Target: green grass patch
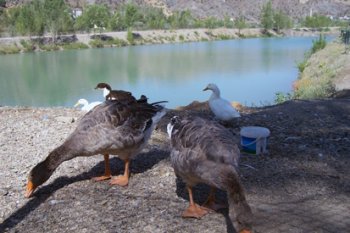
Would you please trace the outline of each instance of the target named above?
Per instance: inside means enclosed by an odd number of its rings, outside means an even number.
[[[292,94],[290,93],[286,93],[286,94],[281,92],[277,92],[276,94],[275,92],[275,98],[274,100],[275,104],[280,104],[284,102],[292,99]]]
[[[311,49],[311,54],[312,54],[322,49],[324,49],[327,44],[325,37],[322,35],[324,34],[320,34],[318,39],[312,41],[313,45]]]
[[[127,46],[128,44],[128,42],[122,39],[116,38],[115,37],[112,41],[111,40],[112,44],[118,47],[120,47]]]
[[[297,62],[297,67],[300,73],[302,73],[308,65],[308,58],[304,58],[303,60],[298,63]]]
[[[313,77],[305,76],[300,79],[296,81],[294,91],[294,97],[300,99],[312,99],[329,97],[335,90],[334,83],[333,85],[333,80],[336,75],[336,73],[334,69],[329,68],[326,64],[323,63],[318,65],[319,70],[321,75],[318,75]]]
[[[0,48],[0,54],[15,54],[20,52],[21,51],[20,48],[19,48],[15,45],[1,45]]]
[[[66,50],[81,49],[85,49],[89,48],[89,46],[83,43],[79,42],[74,42],[72,43],[63,44],[62,47],[62,48]]]
[[[39,46],[40,50],[47,51],[55,51],[60,50],[60,46],[56,44],[48,44],[42,45],[44,44],[39,44]]]
[[[232,39],[231,36],[224,34],[221,34],[217,35],[217,38],[221,40],[228,40]]]
[[[102,40],[98,39],[94,40],[90,40],[89,42],[89,45],[93,48],[103,48],[105,44]]]
[[[26,40],[21,40],[20,43],[23,48],[22,51],[25,52],[33,52],[36,48],[35,44],[33,42]]]

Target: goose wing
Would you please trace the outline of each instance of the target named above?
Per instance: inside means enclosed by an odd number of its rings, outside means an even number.
[[[195,155],[197,160],[205,160],[212,161],[216,163],[222,163],[234,165],[238,165],[239,154],[239,150],[237,146],[234,142],[232,133],[218,123],[200,118],[196,118],[192,119],[185,119],[181,121],[172,137],[172,144],[174,149],[178,151],[183,152],[183,156],[187,159],[192,159]]]
[[[238,111],[231,105],[229,101],[226,100],[221,98],[216,98],[218,99],[213,99],[209,101],[209,104],[211,109],[216,116],[222,120],[229,120],[235,117],[240,117],[240,115]]]
[[[131,92],[120,90],[111,90],[109,94],[106,96],[106,100],[116,100],[120,102],[129,103],[135,102],[136,100],[136,99],[132,94]]]
[[[91,155],[101,153],[106,153],[117,154],[123,152],[129,152],[133,150],[137,150],[140,145],[145,141],[145,131],[151,127],[152,123],[152,117],[157,113],[158,109],[152,105],[146,104],[134,103],[129,105],[118,101],[107,101],[102,104],[97,106],[83,117],[76,129],[66,141],[70,148],[77,151],[83,155]]]

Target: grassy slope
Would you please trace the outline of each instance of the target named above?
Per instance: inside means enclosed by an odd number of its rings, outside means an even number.
[[[348,88],[348,85],[350,81],[350,77],[346,75],[345,70],[349,70],[350,66],[350,56],[349,52],[345,53],[345,45],[338,42],[334,42],[327,45],[324,49],[317,52],[308,59],[306,68],[304,70],[300,75],[299,80],[295,84],[295,93],[298,98],[305,99],[322,98],[331,96],[336,91]]]

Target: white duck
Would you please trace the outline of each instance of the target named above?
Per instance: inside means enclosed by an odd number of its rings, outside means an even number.
[[[89,111],[95,107],[96,106],[102,103],[102,102],[97,101],[93,102],[90,103],[90,105],[86,99],[79,99],[77,103],[73,106],[75,107],[79,107],[78,106],[82,105],[82,106],[81,110],[84,111]]]
[[[206,88],[203,89],[203,91],[210,90],[213,92],[209,99],[209,106],[211,110],[214,114],[217,119],[223,121],[229,121],[235,118],[236,118],[240,117],[240,113],[233,107],[229,101],[220,97],[220,91],[216,84],[211,83],[209,84],[208,84]]]

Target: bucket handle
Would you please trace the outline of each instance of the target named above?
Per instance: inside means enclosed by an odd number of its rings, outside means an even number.
[[[241,142],[242,146],[246,146],[244,147],[249,146],[255,143],[261,139],[265,137],[259,137],[257,138],[253,141],[247,144],[243,144],[241,140]]]

